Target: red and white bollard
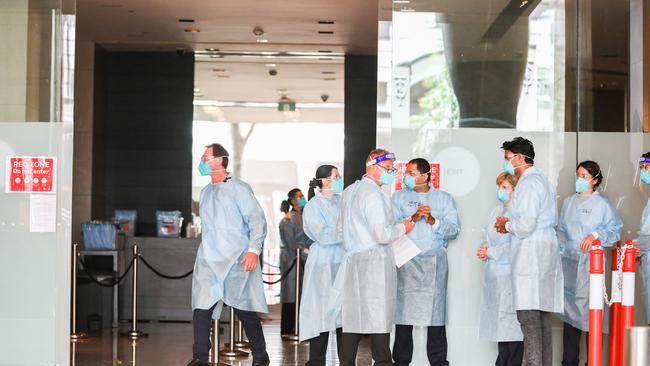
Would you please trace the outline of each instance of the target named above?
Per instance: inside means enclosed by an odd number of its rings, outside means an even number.
[[[634,307],[635,279],[636,261],[637,249],[632,241],[628,240],[626,243],[626,247],[624,255],[623,270],[622,300],[621,303],[621,324],[622,332],[624,332],[626,328],[630,327],[634,325]]]
[[[619,265],[619,252],[621,250],[621,243],[617,242],[616,247],[612,249],[611,286],[610,327],[609,350],[609,366],[622,366],[623,358],[623,342],[624,334],[623,329],[621,326],[621,290],[618,263]]]
[[[596,240],[593,243],[590,251],[589,306],[589,328],[588,351],[588,366],[602,366],[602,343],[603,321],[603,312],[604,304],[603,296],[604,274],[604,253],[600,241]]]

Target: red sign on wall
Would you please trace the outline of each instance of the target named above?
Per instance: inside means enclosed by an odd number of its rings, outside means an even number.
[[[395,191],[400,191],[403,187],[403,179],[405,175],[407,162],[403,161],[396,161],[394,164],[394,168],[397,169],[395,180]],[[440,189],[440,163],[434,162],[430,162],[430,172],[431,184],[434,189]]]
[[[6,160],[6,193],[30,193],[34,192],[43,193],[56,193],[55,183],[56,161],[56,157],[8,156]]]

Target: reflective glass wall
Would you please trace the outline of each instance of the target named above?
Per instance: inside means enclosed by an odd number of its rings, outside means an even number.
[[[484,242],[484,229],[489,226],[488,215],[497,204],[495,178],[502,170],[502,142],[519,135],[532,139],[536,152],[535,165],[545,173],[558,191],[558,210],[564,199],[574,193],[575,168],[580,161],[595,160],[600,164],[604,178],[600,191],[616,205],[624,220],[623,240],[637,238],[641,213],[650,193],[638,183],[638,157],[650,149],[650,140],[643,132],[648,118],[643,106],[649,96],[643,94],[644,82],[644,27],[643,2],[635,0],[602,0],[586,1],[558,0],[453,0],[393,0],[390,8],[380,8],[378,91],[378,145],[390,147],[403,162],[419,156],[440,164],[440,187],[455,196],[463,226],[461,236],[449,245],[448,319],[449,361],[453,364],[489,365],[496,357],[496,345],[478,340],[478,317],[483,265],[475,256],[476,248]],[[562,323],[554,320],[554,363],[560,365],[562,346]],[[639,279],[637,285],[637,324],[647,324]],[[415,355],[424,356],[424,350],[416,350]]]
[[[71,230],[74,57],[75,31],[74,0],[2,0],[0,4],[0,291],[2,298],[0,305],[0,365],[69,365]]]

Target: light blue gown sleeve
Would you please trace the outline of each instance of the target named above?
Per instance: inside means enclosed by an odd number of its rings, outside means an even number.
[[[339,231],[337,223],[334,225],[328,225],[328,221],[323,216],[324,212],[320,207],[308,205],[303,212],[303,224],[306,235],[315,242],[322,245],[331,245],[340,243],[342,240],[342,232]]]
[[[445,203],[445,208],[442,217],[436,217],[437,224],[434,224],[434,234],[441,236],[445,241],[454,240],[458,235],[460,231],[460,223],[457,208],[455,202],[451,196],[448,196]]]
[[[366,195],[362,209],[363,211],[363,215],[366,219],[373,239],[379,244],[388,244],[399,238],[405,234],[405,226],[400,222],[394,223],[394,212],[385,212],[383,200],[379,194],[374,193]],[[359,225],[364,223],[354,223]]]
[[[568,205],[568,198],[564,200],[561,210],[557,227],[557,235],[560,248],[560,252],[563,253],[566,247],[567,238],[566,217],[566,213]]]
[[[546,189],[542,183],[537,179],[533,178],[529,178],[526,182],[521,182],[517,187],[515,195],[512,204],[514,207],[513,213],[515,217],[511,218],[507,225],[507,230],[512,234],[521,239],[529,237],[535,230],[537,226],[537,221],[542,209],[542,196]]]
[[[244,222],[248,228],[249,232],[249,251],[255,252],[259,255],[262,251],[263,243],[267,233],[267,225],[263,209],[259,204],[250,188],[239,189],[239,196],[236,201],[241,215]]]
[[[623,224],[620,215],[614,206],[605,198],[602,203],[606,205],[604,219],[599,225],[596,231],[598,238],[604,247],[611,247],[619,240]]]
[[[492,212],[487,226],[484,231],[484,243],[488,246],[487,255],[490,260],[494,260],[498,262],[502,262],[509,259],[510,242],[508,238],[508,243],[505,243],[496,245],[492,243],[489,237],[491,229],[493,231],[492,225],[494,225],[499,210],[497,206]]]
[[[636,241],[636,246],[642,251],[646,251],[650,250],[650,201],[648,201],[648,204],[644,210],[641,219],[640,230],[640,234]]]

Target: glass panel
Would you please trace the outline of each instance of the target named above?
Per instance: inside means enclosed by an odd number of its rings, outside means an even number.
[[[61,20],[61,0],[11,0],[0,2],[0,42],[2,49],[0,53],[0,122],[60,122],[62,111],[61,77],[62,67],[70,70],[70,62],[62,63],[63,50],[62,43],[64,38],[74,40],[74,32],[70,32],[70,20]],[[69,61],[74,55],[74,51],[65,53],[65,58]]]

